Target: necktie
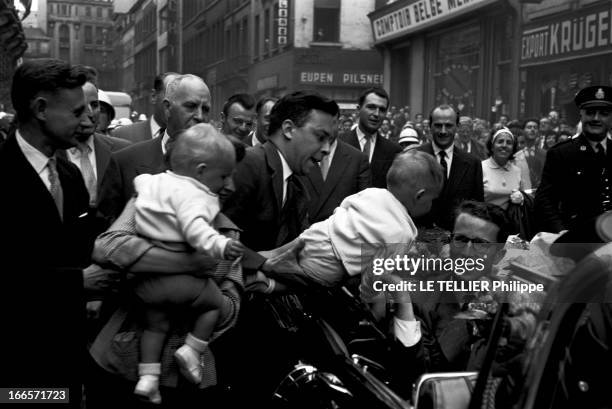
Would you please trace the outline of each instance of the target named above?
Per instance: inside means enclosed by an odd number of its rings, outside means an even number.
[[[371,142],[371,136],[367,135],[365,137],[365,143],[363,149],[363,153],[365,153],[368,159],[368,163],[370,160]]]
[[[280,213],[280,218],[279,231],[276,245],[279,246],[285,244],[294,239],[303,231],[306,226],[304,222],[307,216],[305,212],[305,208],[307,201],[305,194],[305,190],[300,180],[296,175],[292,174],[287,180],[287,189],[284,203]]]
[[[165,131],[165,128],[161,127],[163,128],[159,128],[155,135],[152,137],[155,138],[161,136],[163,136]]]
[[[329,155],[325,155],[322,159],[320,163],[320,168],[322,177],[324,181],[325,181],[329,171],[330,165],[330,159]]]
[[[76,146],[80,152],[80,166],[82,175],[87,189],[89,193],[89,199],[90,206],[95,207],[97,199],[97,181],[95,173],[93,167],[89,158],[89,154],[91,150],[90,146],[84,143],[80,143]]]
[[[444,179],[446,181],[448,177],[448,164],[446,160],[446,152],[443,150],[442,150],[438,152],[440,164],[441,165],[443,169]]]
[[[59,215],[63,220],[63,193],[56,166],[56,157],[50,157],[47,165],[49,172],[48,178],[50,183],[49,190],[58,210]]]

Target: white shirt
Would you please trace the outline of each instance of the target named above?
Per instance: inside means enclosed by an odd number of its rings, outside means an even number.
[[[155,120],[153,114],[150,119],[150,126],[152,138],[155,138],[161,128],[161,127]]]
[[[420,322],[415,320],[414,321],[402,320],[394,316],[393,323],[394,333],[396,338],[401,342],[404,346],[409,347],[413,346],[419,342],[421,338],[421,333]]]
[[[293,173],[287,162],[281,152],[277,149],[281,161],[283,172],[283,191],[282,202],[283,206],[286,200],[286,196],[288,183],[288,179]]]
[[[86,142],[86,144],[90,149],[88,156],[90,162],[92,166],[94,174],[97,181],[97,164],[95,152],[95,147],[93,135],[91,135]],[[70,161],[78,167],[81,172],[83,172],[81,168],[81,152],[78,147],[74,147],[67,150],[67,155]]]
[[[605,154],[606,152],[607,154],[607,145],[608,137],[607,137],[602,140],[603,141],[597,142],[589,140],[589,143],[593,149],[594,152],[597,152],[596,146],[600,143],[602,146]]]
[[[357,126],[356,131],[357,135],[360,146],[360,150],[363,151],[366,141],[366,134],[358,127]],[[377,132],[375,132],[370,138],[371,144],[368,161],[371,162],[376,143],[377,137]]]
[[[447,163],[447,178],[449,178],[450,174],[453,156],[454,148],[454,144],[451,144],[448,148],[444,150],[446,153],[446,157],[445,159]],[[434,155],[437,161],[440,162],[440,158],[439,153],[442,149],[438,147],[435,143],[432,143],[433,151],[434,151]]]
[[[49,158],[25,140],[20,134],[19,129],[16,132],[16,139],[19,147],[30,164],[34,169],[45,185],[50,192],[49,169],[47,166]]]
[[[138,195],[134,204],[136,227],[138,233],[151,239],[166,242],[186,242],[197,251],[218,258],[223,258],[225,248],[230,239],[217,232],[211,225],[212,220],[216,217],[220,210],[220,203],[217,195],[210,191],[208,187],[193,178],[176,174],[171,171],[167,171],[156,175],[142,174],[134,178],[134,187]]]
[[[161,147],[163,155],[165,155],[167,150],[166,147],[167,144],[170,138],[166,131],[164,131],[163,134],[161,142]]]
[[[251,141],[251,146],[255,147],[256,146],[260,145],[261,143],[257,137],[256,138],[256,133],[257,132],[253,131],[250,136],[251,136],[252,140]]]

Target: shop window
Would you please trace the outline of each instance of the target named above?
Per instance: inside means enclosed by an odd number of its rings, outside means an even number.
[[[313,38],[315,42],[339,42],[340,12],[340,0],[315,0],[314,9],[314,15],[313,28],[314,26]]]
[[[440,35],[437,39],[437,46],[434,53],[434,93],[435,105],[444,104],[451,104],[467,115],[475,115],[477,94],[481,88],[478,82],[480,67],[480,58],[481,38],[479,25],[476,24]]]

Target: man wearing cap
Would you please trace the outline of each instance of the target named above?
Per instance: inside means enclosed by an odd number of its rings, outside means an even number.
[[[346,197],[359,192],[371,186],[371,173],[366,155],[355,148],[342,141],[338,140],[338,127],[334,126],[330,139],[330,148],[329,153],[323,157],[318,166],[312,168],[305,178],[305,186],[308,192],[309,199],[308,210],[309,222],[312,224],[327,219]]]
[[[579,91],[574,98],[580,112],[582,132],[573,138],[558,144],[548,150],[541,181],[535,200],[536,213],[541,223],[542,230],[556,233],[569,228],[599,214],[612,209],[611,197],[612,187],[612,144],[609,133],[612,126],[612,86],[590,86]]]
[[[487,159],[488,156],[483,146],[474,141],[473,120],[468,116],[460,116],[459,123],[457,130],[457,139],[454,145],[460,148],[476,157],[481,161]]]
[[[398,142],[402,149],[410,148],[414,148],[420,144],[420,141],[418,136],[418,132],[414,129],[410,127],[405,127],[400,133]]]

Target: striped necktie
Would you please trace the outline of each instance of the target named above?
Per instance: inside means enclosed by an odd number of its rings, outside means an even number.
[[[91,151],[91,147],[84,143],[78,143],[77,148],[80,152],[80,167],[83,178],[87,189],[89,193],[89,203],[91,207],[95,207],[97,199],[97,181],[95,173],[93,167],[89,158],[89,154]]]
[[[49,170],[48,181],[49,179],[50,185],[49,190],[52,196],[57,208],[60,218],[63,219],[63,192],[57,170],[55,157],[50,157],[47,166]]]

